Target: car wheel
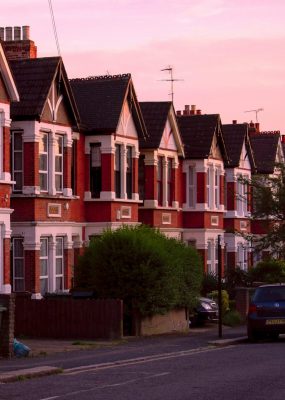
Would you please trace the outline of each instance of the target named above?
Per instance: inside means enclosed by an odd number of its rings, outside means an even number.
[[[251,342],[256,342],[260,337],[260,335],[252,328],[248,326],[247,330],[248,340]]]

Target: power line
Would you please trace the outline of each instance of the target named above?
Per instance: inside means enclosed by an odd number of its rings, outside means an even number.
[[[54,34],[57,48],[58,54],[60,57],[61,55],[61,53],[59,43],[57,32],[55,20],[53,11],[52,2],[51,0],[47,0],[49,1],[49,5],[50,11],[53,27]]]

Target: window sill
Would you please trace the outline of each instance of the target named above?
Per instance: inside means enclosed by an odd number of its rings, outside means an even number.
[[[11,198],[19,197],[22,198],[45,198],[56,199],[69,200],[79,199],[80,197],[76,195],[72,196],[67,196],[56,194],[58,195],[51,195],[47,193],[35,194],[29,194],[17,193],[17,192],[11,194]]]
[[[100,202],[117,203],[129,203],[138,204],[142,204],[143,202],[142,200],[124,199],[110,199],[112,200],[106,199],[95,198],[91,198],[89,199],[84,199],[84,202]]]

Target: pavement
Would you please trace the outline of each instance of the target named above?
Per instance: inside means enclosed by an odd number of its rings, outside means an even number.
[[[92,341],[87,340],[85,341],[41,339],[26,339],[20,340],[31,349],[28,358],[39,357],[43,358],[58,353],[62,353],[81,350],[92,349],[100,349],[109,348],[118,345],[122,345],[131,341],[134,342],[141,340],[139,338],[129,337],[125,337],[121,340],[111,341],[100,341],[96,340]],[[247,339],[245,326],[240,326],[233,328],[227,327],[223,327],[223,333],[222,338],[218,338],[218,329],[217,325],[210,324],[202,327],[189,330],[189,337],[199,335],[200,337],[205,336],[206,343],[212,346],[227,346],[238,343],[245,342]],[[12,371],[0,372],[0,384],[5,383],[33,378],[41,376],[56,374],[63,372],[62,368],[46,365],[42,365],[29,368],[20,368]]]

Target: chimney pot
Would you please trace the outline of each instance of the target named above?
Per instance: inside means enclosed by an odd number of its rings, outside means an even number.
[[[190,115],[195,115],[196,113],[196,105],[191,105]]]
[[[178,110],[177,112],[177,116],[181,116],[182,115],[181,110]]]
[[[255,123],[255,128],[257,133],[258,132],[259,134],[260,130],[260,124],[259,123]]]
[[[22,29],[23,36],[23,40],[30,40],[30,26],[23,26]]]
[[[201,109],[199,109],[196,111],[196,115],[201,115],[202,113]]]
[[[184,116],[189,115],[189,112],[187,110],[183,110],[183,114]]]
[[[237,120],[233,120],[232,122],[233,124],[237,124]]]
[[[185,111],[189,111],[190,110],[190,106],[189,105],[185,105]]]
[[[21,27],[17,26],[15,26],[14,29],[14,40],[17,41],[21,40]]]
[[[13,28],[11,27],[5,27],[6,41],[12,41],[13,39],[12,35],[13,31]]]
[[[5,31],[4,27],[0,27],[0,40],[4,41],[5,35]]]

